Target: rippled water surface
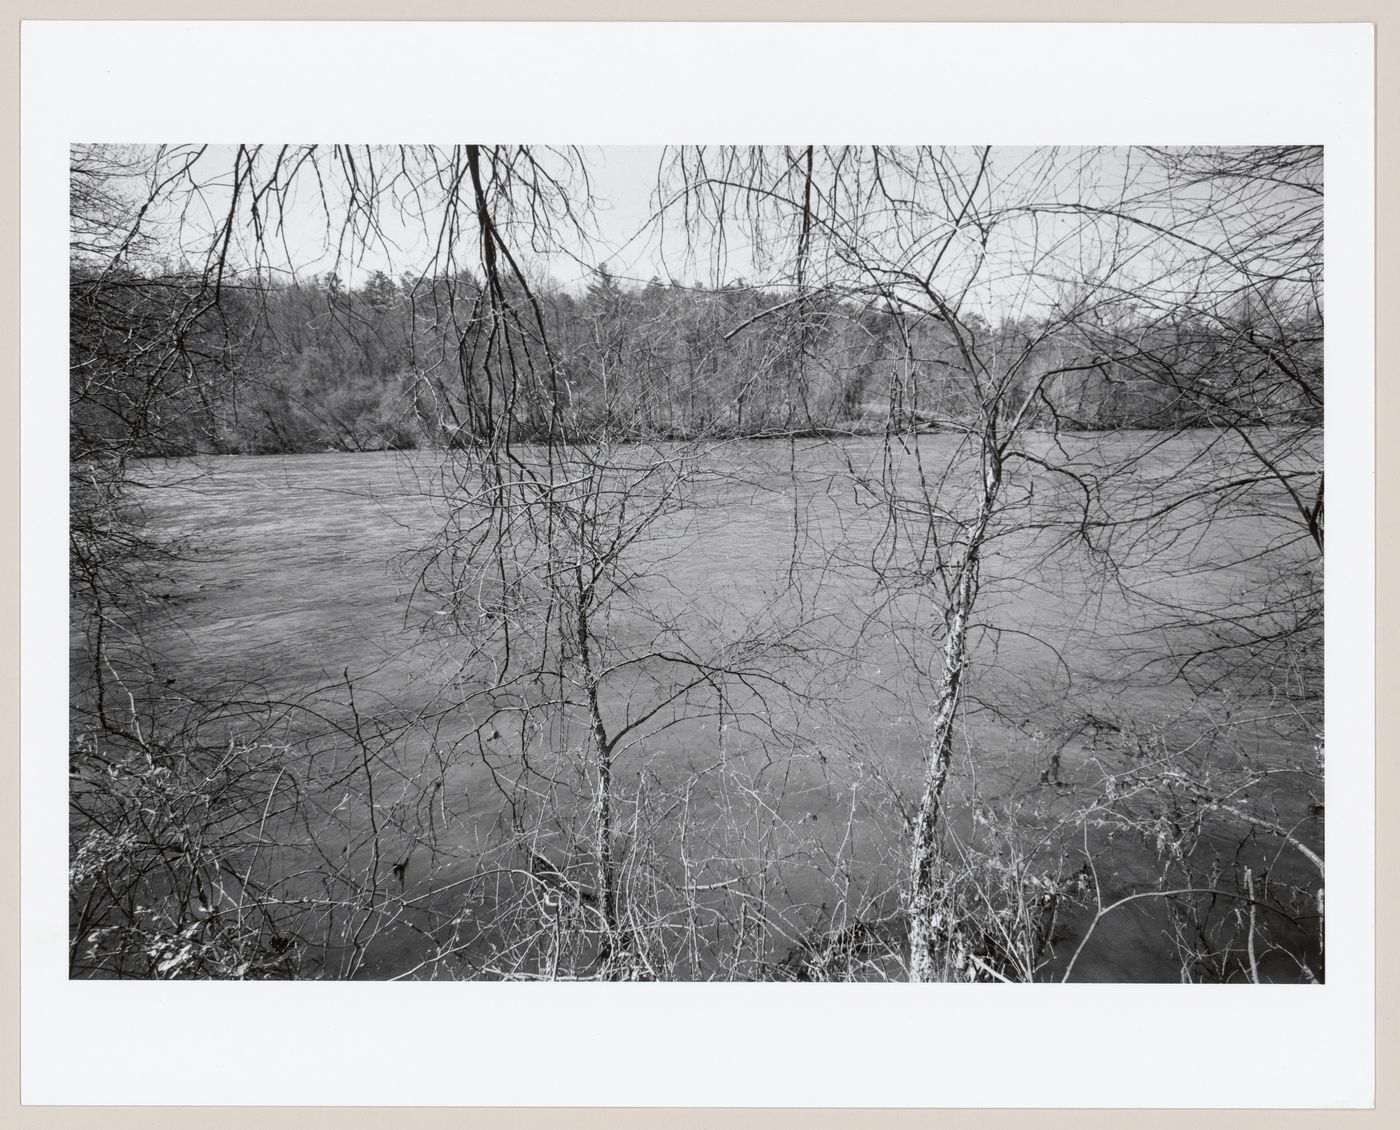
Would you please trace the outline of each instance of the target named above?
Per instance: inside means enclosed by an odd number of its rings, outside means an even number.
[[[660,623],[715,647],[760,623],[775,631],[800,619],[817,661],[805,677],[813,699],[785,696],[763,701],[764,724],[799,733],[820,758],[789,769],[781,795],[784,819],[868,858],[871,870],[900,836],[855,799],[841,764],[878,765],[897,786],[913,790],[921,773],[939,649],[935,576],[909,572],[920,527],[916,513],[893,514],[871,487],[883,478],[935,508],[967,505],[967,476],[926,493],[921,487],[957,460],[958,440],[937,434],[888,459],[880,441],[738,443],[716,450],[682,494],[683,506],[659,519],[628,552],[635,586],[599,630],[609,655],[656,643]],[[445,514],[440,452],[209,458],[147,465],[143,508],[158,531],[191,538],[195,552],[171,580],[169,604],[151,630],[166,679],[198,698],[237,693],[316,703],[322,714],[344,707],[344,693],[315,691],[351,678],[360,711],[399,718],[439,711],[429,742],[450,743],[484,725],[505,726],[477,706],[461,706],[464,645],[442,629],[450,609],[415,586]],[[1085,480],[1035,471],[1029,462],[1011,474],[1005,519],[985,561],[956,771],[961,795],[1037,797],[1051,741],[1072,703],[1078,716],[1119,717],[1178,733],[1201,708],[1200,684],[1162,660],[1219,630],[1182,628],[1173,604],[1230,609],[1290,559],[1293,531],[1270,506],[1206,522],[1199,513],[1173,513],[1153,539],[1116,542],[1112,561],[1066,534],[1063,518],[1075,508]],[[1129,486],[1135,514],[1153,503],[1142,485],[1233,456],[1209,437],[1180,436],[1163,445],[1145,432],[1071,441],[1052,455],[1083,470],[1137,452],[1142,455]],[[620,772],[665,780],[713,758],[717,748],[755,757],[744,718],[710,717],[659,728],[625,749]],[[1076,971],[1091,981],[1175,978],[1159,943],[1160,923],[1147,912],[1121,915]],[[480,832],[494,812],[487,769],[469,759],[455,769],[442,809]],[[1310,737],[1248,722],[1264,708],[1236,695],[1237,735],[1263,763],[1298,758]],[[620,678],[611,682],[603,707],[618,726],[646,688]],[[1086,729],[1066,747],[1065,773],[1093,755],[1098,732]],[[386,951],[372,975],[392,974],[399,958]],[[807,897],[796,874],[790,898]],[[454,866],[471,867],[465,846]]]

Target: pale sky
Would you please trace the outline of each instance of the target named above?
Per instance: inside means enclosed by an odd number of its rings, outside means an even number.
[[[1122,149],[993,149],[981,173],[982,151],[965,147],[940,154],[936,165],[906,174],[884,167],[888,195],[921,199],[918,229],[902,222],[897,209],[842,194],[832,203],[821,195],[871,178],[848,164],[838,176],[827,156],[819,157],[814,172],[816,213],[834,219],[831,240],[814,250],[814,275],[833,285],[891,277],[886,267],[938,262],[937,286],[988,319],[1041,313],[1087,280],[1102,280],[1123,293],[1176,284],[1196,253],[1150,229],[1080,209],[1125,205],[1154,223],[1224,247],[1254,219],[1260,198],[1243,209],[1212,187],[1183,189],[1164,199],[1162,172],[1145,152]],[[280,168],[289,189],[276,210],[262,197],[262,238],[255,238],[251,216],[245,213],[229,259],[303,277],[335,270],[351,288],[362,285],[374,271],[417,273],[429,266],[442,235],[444,180],[424,184],[444,174],[414,150],[418,165],[399,174],[393,149],[377,153],[375,175],[383,185],[374,228],[344,228],[350,176],[367,181],[369,156],[357,146],[353,171],[327,146],[292,176]],[[582,238],[556,215],[551,245],[531,247],[528,231],[497,217],[525,270],[572,290],[584,285],[599,264],[621,279],[643,284],[650,279],[717,286],[741,278],[755,285],[786,284],[795,226],[792,209],[769,217],[767,231],[786,235],[778,265],[756,261],[742,221],[729,221],[722,260],[706,245],[698,256],[689,255],[678,210],[663,227],[654,223],[661,147],[593,147],[582,150],[594,204]],[[167,249],[179,244],[198,259],[227,208],[238,150],[231,146],[210,146],[149,218]],[[442,243],[450,249],[437,265],[478,270],[475,223],[469,203],[461,209],[464,225]],[[535,148],[538,159],[560,178],[571,206],[582,203],[582,183],[562,159]],[[265,183],[277,166],[279,147],[269,146],[257,156],[258,183]],[[842,256],[842,243],[873,252],[857,266]],[[189,159],[193,146],[168,151],[165,168]],[[960,205],[975,182],[977,206],[966,215]],[[458,200],[470,201],[470,185],[458,183]],[[1208,201],[1213,205],[1205,221],[1192,218]],[[934,251],[952,231],[953,237],[941,259]]]

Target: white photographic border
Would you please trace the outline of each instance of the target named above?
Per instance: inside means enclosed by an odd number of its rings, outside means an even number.
[[[21,804],[22,1101],[37,1104],[162,1104],[1095,1107],[1368,1107],[1374,1095],[1374,37],[1369,25],[1195,24],[139,23],[27,22],[22,29]],[[70,142],[245,141],[447,142],[468,140],[597,144],[861,142],[967,144],[1309,143],[1325,145],[1327,473],[1330,565],[1326,573],[1328,976],[1325,986],[1106,986],[323,984],[69,982],[67,975],[67,395],[67,163]]]

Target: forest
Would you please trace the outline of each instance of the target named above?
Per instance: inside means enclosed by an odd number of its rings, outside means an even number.
[[[1324,981],[1322,151],[1312,147],[1065,149],[684,146],[657,151],[652,211],[621,237],[604,227],[597,153],[524,146],[74,146],[70,171],[70,972],[73,977],[1308,982]]]
[[[640,440],[881,433],[887,428],[964,426],[977,412],[955,334],[941,323],[900,326],[898,313],[879,300],[862,305],[825,294],[806,299],[797,328],[785,314],[792,296],[740,283],[716,289],[657,280],[629,287],[601,268],[578,296],[554,286],[532,292],[558,363],[558,396],[510,419],[511,438],[526,443],[548,435],[550,413],[562,418],[564,435],[582,441],[599,430]],[[139,397],[140,389],[119,390],[103,372],[73,404],[84,426],[150,455],[299,453],[442,447],[480,440],[491,431],[491,377],[482,361],[464,375],[444,349],[483,351],[490,324],[475,315],[484,291],[469,270],[453,278],[391,278],[375,270],[361,288],[349,291],[334,272],[299,283],[235,281],[218,306],[184,328],[184,349],[239,374],[236,382],[164,393],[160,427],[126,422],[113,398]],[[1321,325],[1310,311],[1280,323],[1266,296],[1246,292],[1227,310],[1168,319],[1127,316],[1114,330],[1131,338],[1132,347],[1095,352],[1091,335],[1067,343],[1042,320],[1005,320],[994,329],[973,313],[962,327],[982,350],[1007,356],[1022,353],[1027,373],[1053,368],[1066,372],[1035,406],[1029,425],[1075,429],[1208,427],[1223,419],[1247,424],[1320,425]],[[201,276],[172,272],[127,280],[141,307],[119,309],[116,328],[102,325],[114,312],[86,308],[88,294],[108,300],[117,280],[82,263],[73,264],[74,313],[93,320],[91,343],[74,336],[74,346],[99,355],[101,334],[149,328],[155,337],[202,283]],[[1286,357],[1302,375],[1281,387],[1276,366]],[[907,352],[910,374],[891,382],[889,369]]]

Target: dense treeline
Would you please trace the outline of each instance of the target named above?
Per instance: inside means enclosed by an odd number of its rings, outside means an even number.
[[[833,294],[791,295],[744,286],[627,285],[602,270],[583,292],[516,286],[506,300],[528,312],[538,334],[508,344],[533,356],[540,379],[506,398],[493,384],[495,323],[479,282],[470,275],[432,279],[374,273],[363,287],[348,289],[334,272],[289,284],[228,283],[217,301],[190,303],[206,281],[196,275],[131,276],[128,286],[75,264],[72,277],[74,456],[125,433],[141,437],[146,454],[251,453],[378,450],[453,445],[505,426],[514,441],[630,434],[639,439],[873,432],[964,423],[976,413],[957,337],[934,319],[905,319],[893,305],[859,304]],[[1037,424],[1072,430],[1319,423],[1322,415],[1321,325],[1270,319],[1270,303],[1235,300],[1231,309],[1152,319],[1132,313],[1047,334],[1045,321],[965,322],[982,356],[1032,354],[1019,368],[1026,388],[1049,368],[1063,372],[1036,405]],[[219,383],[186,379],[196,366],[225,373]]]

